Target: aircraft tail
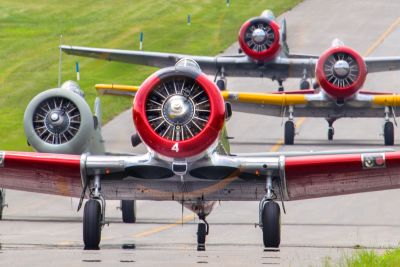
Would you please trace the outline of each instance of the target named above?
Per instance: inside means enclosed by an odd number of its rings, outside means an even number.
[[[281,24],[281,28],[280,32],[281,36],[280,35],[282,42],[282,47],[284,52],[288,57],[289,55],[289,47],[287,43],[287,33],[286,20],[287,19],[283,18]]]

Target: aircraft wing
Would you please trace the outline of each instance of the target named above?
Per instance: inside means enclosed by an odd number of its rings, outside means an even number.
[[[400,69],[400,57],[395,56],[397,57],[365,57],[364,59],[367,66],[367,69],[369,73],[378,72],[391,71]]]
[[[347,101],[341,106],[337,106],[334,100],[330,99],[324,92],[314,93],[309,90],[305,90],[301,93],[297,92],[268,94],[269,93],[252,93],[223,91],[221,93],[226,101],[230,102],[234,111],[256,114],[260,114],[272,116],[284,116],[288,106],[293,106],[296,116],[301,117],[319,117],[323,118],[332,117],[376,117],[381,118],[385,107],[391,107],[395,108],[400,106],[400,95],[377,92],[376,93],[360,91],[353,99]]]
[[[384,107],[400,107],[400,95],[394,94],[387,92],[360,91],[353,100],[348,101],[339,110],[333,100],[328,97],[323,93],[317,93],[311,89],[305,90],[289,91],[281,93],[265,93],[235,92],[226,90],[221,92],[224,100],[230,103],[234,111],[273,116],[283,116],[288,106],[294,106],[296,116],[315,117],[321,117],[325,118],[330,116],[347,117],[382,117]],[[95,87],[100,94],[119,95],[134,96],[140,87],[135,86],[112,84],[97,84]]]
[[[265,178],[268,173],[278,178],[282,199],[292,200],[371,191],[400,188],[400,152],[313,155],[285,157],[284,155],[267,157],[229,156],[214,154],[209,158],[192,163],[188,168],[188,172],[182,177],[173,173],[171,164],[153,158],[148,154],[137,156],[125,156],[59,155],[29,152],[7,152],[0,152],[0,187],[11,189],[67,196],[78,197],[82,190],[82,186],[96,174],[101,175],[102,191],[106,199],[120,199],[177,200],[180,196],[189,199],[200,196],[205,200],[258,200],[262,197],[265,186]]]
[[[63,45],[60,46],[61,50],[68,54],[72,55],[95,58],[104,60],[122,62],[126,63],[143,65],[161,68],[173,66],[182,58],[190,58],[196,61],[204,72],[208,74],[215,74],[220,66],[225,66],[248,63],[249,61],[245,55],[225,56],[216,57],[206,56],[197,56],[181,54],[155,52],[139,51],[129,50],[111,49],[97,48],[74,46]]]
[[[160,68],[174,66],[181,58],[190,58],[196,61],[204,73],[211,75],[215,75],[220,68],[223,67],[225,76],[250,77],[281,77],[284,79],[288,77],[302,77],[305,68],[312,74],[318,57],[305,55],[291,55],[291,58],[279,57],[271,61],[261,65],[248,58],[245,54],[213,56],[200,56],[180,54],[142,51],[114,49],[96,48],[76,46],[63,45],[59,48],[67,54],[113,61],[150,66]]]

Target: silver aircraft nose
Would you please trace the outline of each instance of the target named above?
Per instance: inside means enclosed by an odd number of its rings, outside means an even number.
[[[265,30],[257,28],[259,29],[255,29],[252,34],[252,38],[255,43],[262,43],[265,39],[266,35]]]
[[[170,123],[175,124],[183,124],[187,122],[187,121],[191,119],[193,106],[190,100],[189,100],[185,97],[181,95],[175,95],[171,97],[165,102],[163,109],[164,112],[164,116]]]
[[[350,70],[350,67],[347,61],[343,60],[339,60],[334,64],[333,69],[335,73],[338,77],[345,77],[349,74]]]

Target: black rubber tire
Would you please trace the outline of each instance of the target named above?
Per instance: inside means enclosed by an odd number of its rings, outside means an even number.
[[[306,90],[311,88],[310,86],[310,82],[306,80],[301,80],[300,85],[300,90]]]
[[[275,201],[269,201],[265,203],[262,213],[263,235],[263,239],[264,247],[269,248],[278,248],[280,244],[281,231],[280,212],[280,207]]]
[[[136,201],[134,200],[121,200],[121,204],[122,218],[124,223],[135,223],[136,221]]]
[[[0,189],[0,220],[4,219],[3,218],[3,211],[5,203],[5,196],[4,189]]]
[[[287,121],[285,122],[284,131],[284,144],[287,145],[293,145],[294,143],[295,130],[295,126],[293,121]]]
[[[388,121],[389,122],[385,122],[384,127],[384,144],[387,146],[393,146],[394,144],[394,126],[392,122]]]
[[[140,137],[140,136],[136,133],[132,135],[131,138],[131,143],[133,147],[135,147],[142,143],[142,141]]]
[[[216,82],[217,87],[222,91],[226,90],[226,82],[224,80],[220,79],[219,78]]]
[[[84,208],[83,225],[83,239],[85,247],[85,250],[98,250],[101,238],[101,207],[100,203],[96,200],[90,199],[92,200],[87,201]]]
[[[204,223],[200,223],[198,224],[197,237],[197,243],[200,244],[204,245],[206,241],[206,235],[207,231],[206,228],[206,224]]]
[[[328,140],[331,140],[329,141],[333,140],[334,133],[334,129],[330,128],[328,130]]]

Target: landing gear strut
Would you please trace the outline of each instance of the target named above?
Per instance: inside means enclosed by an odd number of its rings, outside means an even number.
[[[326,119],[327,121],[329,126],[328,127],[328,140],[333,140],[334,132],[333,123],[337,120],[333,118],[328,118]]]
[[[197,238],[197,251],[205,251],[205,245],[206,237],[209,233],[209,225],[206,220],[205,217],[207,216],[203,215],[199,215],[199,219],[203,221],[205,223],[198,223]]]
[[[283,80],[280,80],[279,78],[278,83],[279,87],[278,88],[278,92],[283,92],[284,90],[283,84]]]
[[[3,216],[3,211],[4,207],[7,207],[7,204],[5,204],[5,189],[2,189],[1,187],[0,192],[0,220],[2,220]]]
[[[292,145],[294,144],[295,128],[293,112],[293,106],[289,106],[289,114],[288,121],[285,122],[284,129],[284,144],[287,145]]]
[[[387,146],[393,146],[394,144],[394,123],[389,120],[390,112],[389,107],[385,107],[385,120],[383,132],[384,138],[384,144]]]
[[[105,206],[106,204],[101,192],[100,176],[96,175],[93,182],[93,186],[90,191],[90,200],[86,202],[84,209],[83,222],[83,239],[85,247],[84,250],[98,250],[101,238],[101,234],[102,228],[105,223]]]
[[[280,244],[281,229],[280,212],[280,208],[278,204],[273,200],[277,197],[274,192],[272,181],[272,176],[268,175],[266,183],[266,194],[260,202],[259,209],[259,214],[260,218],[259,221],[259,225],[263,232],[263,241],[264,247],[269,248],[278,248]]]
[[[227,80],[224,73],[224,69],[222,66],[217,72],[215,76],[214,81],[219,89],[222,91],[226,90],[227,82]],[[219,78],[216,77],[220,76],[219,77]]]
[[[307,71],[305,68],[303,71],[303,76],[300,82],[300,90],[304,90],[312,88],[310,87],[310,83],[311,82],[307,81]]]
[[[205,251],[205,247],[206,237],[209,233],[209,227],[210,229],[208,222],[206,221],[206,217],[210,214],[215,204],[215,201],[206,201],[199,199],[198,200],[187,202],[182,202],[183,206],[184,206],[196,214],[201,222],[198,223],[197,236],[197,251]]]

